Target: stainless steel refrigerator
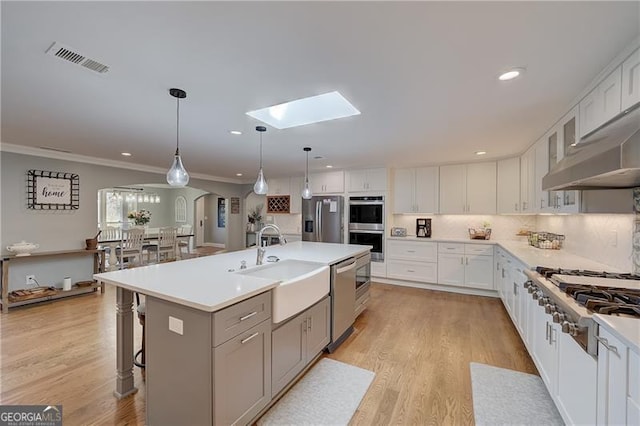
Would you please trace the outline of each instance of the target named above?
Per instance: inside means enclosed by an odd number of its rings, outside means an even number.
[[[321,242],[344,243],[344,200],[342,196],[330,195],[332,196],[315,196],[308,200],[302,199],[302,241],[308,241]]]

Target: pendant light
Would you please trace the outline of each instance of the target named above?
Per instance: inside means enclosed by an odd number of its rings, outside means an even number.
[[[187,185],[189,181],[189,176],[182,162],[179,150],[179,105],[180,99],[186,98],[186,91],[179,89],[173,88],[168,91],[172,97],[176,98],[177,102],[177,117],[176,140],[176,148],[173,163],[166,176],[168,184],[174,187],[183,187]]]
[[[262,164],[262,134],[266,131],[266,127],[262,126],[257,126],[256,129],[260,134],[260,166],[258,176],[255,184],[254,185],[254,192],[259,195],[263,195],[267,194],[268,190],[268,186],[264,176]]]
[[[302,191],[301,195],[303,199],[311,199],[313,194],[309,186],[309,181],[308,176],[309,172],[308,165],[309,153],[312,149],[310,147],[306,147],[302,149],[306,152],[306,167],[305,178],[304,187]]]

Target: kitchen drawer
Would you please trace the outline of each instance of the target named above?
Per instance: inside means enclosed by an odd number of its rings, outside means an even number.
[[[403,241],[395,240],[387,240],[387,255],[389,259],[411,260],[429,262],[437,262],[437,243],[431,242]]]
[[[493,255],[494,250],[493,245],[489,244],[465,244],[465,254],[484,255]]]
[[[368,291],[365,291],[361,296],[357,298],[355,305],[355,317],[356,317],[362,313],[366,308],[370,300],[370,295]]]
[[[465,252],[465,244],[463,243],[438,243],[438,251],[441,253],[447,253],[464,254]]]
[[[423,262],[401,261],[392,260],[388,262],[387,269],[387,274],[388,278],[394,278],[421,282],[436,283],[437,281],[437,262]]]
[[[269,291],[238,303],[213,314],[213,343],[215,347],[248,330],[252,327],[271,317],[271,292]]]

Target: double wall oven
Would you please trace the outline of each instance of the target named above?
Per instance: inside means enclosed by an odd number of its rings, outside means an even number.
[[[384,258],[384,196],[355,196],[349,199],[349,244],[369,245],[373,247],[371,251],[371,261],[383,262]]]

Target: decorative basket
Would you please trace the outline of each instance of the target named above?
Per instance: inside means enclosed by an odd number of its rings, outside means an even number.
[[[489,240],[491,235],[491,228],[478,228],[480,229],[469,228],[469,233],[470,239],[474,239]]]
[[[528,241],[531,246],[542,249],[561,249],[564,241],[565,237],[564,235],[547,232],[529,232],[528,237]]]

